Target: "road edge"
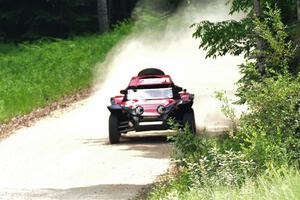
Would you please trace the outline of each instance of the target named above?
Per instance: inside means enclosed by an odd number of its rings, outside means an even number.
[[[83,100],[87,98],[92,94],[93,88],[94,87],[89,87],[67,96],[65,96],[58,100],[42,108],[37,108],[28,114],[16,116],[7,122],[2,124],[0,124],[0,142],[11,135],[16,131],[22,128],[23,127],[29,127],[31,126],[41,119],[45,117],[49,116],[55,111],[59,110],[63,110],[70,107],[77,102]]]

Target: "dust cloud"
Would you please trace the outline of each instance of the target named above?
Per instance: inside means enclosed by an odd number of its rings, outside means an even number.
[[[220,110],[220,102],[214,98],[214,91],[225,90],[229,97],[233,97],[236,88],[235,83],[240,77],[238,65],[244,61],[242,57],[227,56],[214,59],[205,59],[206,52],[198,49],[199,41],[191,37],[196,28],[190,28],[191,24],[199,22],[203,20],[218,21],[235,18],[239,18],[239,16],[228,16],[229,6],[225,6],[225,1],[206,1],[207,3],[199,3],[196,5],[191,5],[180,10],[172,17],[167,19],[167,25],[160,30],[149,27],[149,29],[130,35],[114,49],[107,58],[105,62],[100,64],[100,69],[110,69],[96,74],[96,79],[106,74],[106,79],[96,86],[94,95],[91,101],[101,109],[99,116],[99,122],[106,122],[108,118],[109,113],[104,106],[109,105],[109,97],[119,94],[119,90],[126,87],[131,77],[136,75],[140,70],[150,67],[154,67],[162,69],[166,74],[170,74],[175,84],[187,89],[187,91],[195,94],[195,100],[194,107],[196,118],[197,128],[201,130],[218,130],[228,126],[228,121]]]

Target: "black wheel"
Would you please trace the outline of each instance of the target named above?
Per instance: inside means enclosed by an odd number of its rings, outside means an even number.
[[[159,69],[155,68],[149,68],[145,69],[139,72],[138,75],[138,76],[153,75],[165,75],[163,71]]]
[[[182,120],[184,127],[187,122],[188,124],[190,129],[193,134],[197,133],[196,132],[196,125],[195,121],[194,112],[192,108],[191,110],[184,113],[183,116]]]
[[[120,133],[118,126],[119,128],[119,119],[117,115],[115,114],[111,114],[109,118],[109,140],[111,144],[114,144],[119,143],[121,134]]]

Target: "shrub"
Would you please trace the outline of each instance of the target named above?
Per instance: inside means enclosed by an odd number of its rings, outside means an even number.
[[[299,159],[300,155],[300,134],[299,130],[300,124],[300,87],[299,78],[295,79],[287,76],[280,76],[275,79],[271,78],[264,80],[264,82],[255,84],[255,90],[249,90],[246,94],[248,104],[249,112],[241,117],[239,130],[236,133],[235,139],[240,143],[241,150],[250,158],[254,160],[262,169],[266,169],[270,163],[279,167],[288,163],[291,164]]]
[[[228,150],[221,148],[218,139],[198,137],[192,134],[186,126],[185,129],[180,131],[174,136],[172,137],[173,143],[173,151],[172,158],[179,167],[183,167],[187,177],[193,187],[207,185],[238,185],[242,184],[246,176],[254,173],[256,169],[253,160],[247,160],[245,155],[239,152],[234,151],[230,149]]]

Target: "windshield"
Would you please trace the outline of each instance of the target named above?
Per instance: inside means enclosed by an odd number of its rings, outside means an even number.
[[[173,93],[172,88],[156,88],[154,89],[134,89],[136,90],[130,89],[128,90],[127,97],[128,100],[137,99],[156,99],[169,98],[173,98]]]

